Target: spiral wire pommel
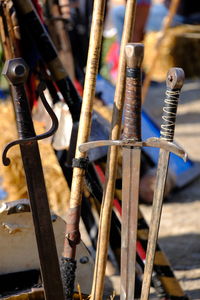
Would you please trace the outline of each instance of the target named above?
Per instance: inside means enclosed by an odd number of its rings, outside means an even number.
[[[180,93],[181,89],[183,85],[185,76],[184,75],[184,71],[180,68],[171,68],[168,73],[166,82],[167,86],[166,97],[164,101],[165,104],[163,108],[163,113],[162,120],[163,118],[163,123],[161,126],[161,139],[163,139],[169,142],[172,142],[174,137],[175,123],[176,119],[177,109]]]

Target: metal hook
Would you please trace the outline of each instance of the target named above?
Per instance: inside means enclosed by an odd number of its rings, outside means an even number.
[[[9,143],[9,144],[6,145],[3,151],[2,157],[2,161],[5,166],[7,166],[10,164],[10,160],[7,156],[7,153],[10,148],[16,145],[22,145],[34,142],[40,140],[44,139],[51,136],[55,133],[58,128],[58,120],[54,112],[48,103],[44,95],[43,91],[45,90],[46,86],[44,82],[40,82],[39,86],[38,87],[38,92],[42,102],[51,119],[52,123],[52,125],[50,129],[46,133],[38,135],[34,137],[23,139],[19,139]]]

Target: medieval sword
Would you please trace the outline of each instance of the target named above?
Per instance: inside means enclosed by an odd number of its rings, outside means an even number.
[[[111,140],[105,141],[107,140],[95,141],[86,143],[79,146],[79,150],[83,152],[88,151],[88,150],[96,147],[105,146],[121,146],[124,148],[124,146],[133,147],[136,149],[129,149],[128,150],[132,151],[133,150],[138,150],[138,148],[145,147],[152,147],[161,148],[169,152],[172,152],[186,160],[187,156],[183,149],[176,145],[172,142],[157,138],[153,137],[141,142],[141,139],[131,138],[124,139],[120,140]],[[138,49],[141,51],[142,44],[129,44],[128,45],[126,49],[126,55],[130,55],[132,49],[137,45]],[[131,186],[133,184],[132,183],[128,177],[126,174],[125,180],[126,180],[130,181]],[[132,74],[136,76],[138,74],[134,71],[133,70]],[[129,120],[130,114],[125,117]],[[132,94],[127,94],[126,98],[131,96],[130,95]],[[129,159],[129,163],[133,163],[133,161],[131,162],[130,157]],[[131,91],[131,87],[127,87],[129,92],[129,88]],[[134,288],[134,282],[131,287]],[[136,55],[137,54],[142,53],[135,52]],[[128,59],[128,64],[130,61],[130,59]],[[128,84],[129,80],[127,80],[127,86]],[[125,169],[126,167],[126,160],[125,162]],[[133,248],[132,251],[136,251]],[[138,94],[135,95],[138,97]],[[133,276],[133,273],[130,275]],[[133,54],[134,52],[133,50],[132,50]],[[130,73],[130,69],[128,72]],[[127,150],[127,149],[123,149],[123,150]],[[98,270],[97,268],[97,272],[98,274]],[[127,287],[129,284],[128,282]],[[138,158],[139,160],[139,155]],[[122,281],[123,283],[123,278]]]
[[[162,209],[162,205],[164,194],[165,184],[167,176],[170,152],[164,149],[160,149],[156,180],[153,200],[152,213],[149,232],[147,251],[145,267],[142,287],[141,300],[148,300],[151,280],[152,270],[153,266],[157,240],[159,228]],[[171,143],[173,142],[175,126],[177,107],[181,88],[182,88],[184,80],[184,71],[180,68],[171,68],[168,73],[166,81],[167,89],[166,94],[165,105],[163,109],[163,123],[161,126],[161,140],[163,140]]]
[[[57,129],[58,124],[57,119],[45,101],[43,94],[42,95],[43,102],[52,119],[53,123],[51,128],[47,133],[36,136],[31,116],[31,114],[24,86],[28,75],[28,68],[24,60],[18,57],[17,59],[7,60],[4,66],[3,73],[12,85],[13,97],[19,140],[13,141],[5,147],[3,154],[3,161],[4,165],[8,165],[10,161],[6,155],[8,150],[13,146],[19,144],[26,178],[34,225],[40,263],[45,295],[45,299],[50,300],[56,300],[54,299],[64,300],[64,295],[57,252],[51,218],[48,201],[44,178],[39,150],[37,141],[52,135]]]
[[[122,223],[121,246],[121,300],[134,300],[135,279],[136,248],[138,211],[139,189],[141,154],[141,147],[124,146],[122,149],[123,166],[122,181]],[[141,68],[144,52],[144,48],[142,44],[128,44],[125,49],[127,65],[126,72],[125,104],[124,113],[124,121],[123,140],[130,140],[141,141]]]

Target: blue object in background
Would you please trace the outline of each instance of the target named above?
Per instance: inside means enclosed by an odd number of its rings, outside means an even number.
[[[0,200],[5,200],[7,196],[7,192],[1,188],[0,189]]]
[[[200,173],[200,168],[199,164],[188,159],[185,163],[182,158],[176,156],[175,154],[171,153],[170,157],[169,168],[172,173],[176,175],[176,186],[180,188],[187,184],[197,177]],[[103,78],[102,76],[98,75],[97,79],[96,88],[96,92],[106,105],[111,106],[113,105],[114,98],[115,88],[112,84]],[[142,109],[142,139],[145,140],[151,137],[160,137],[160,129],[150,116]],[[158,160],[159,153],[159,149],[154,148],[144,147],[143,150],[150,158],[155,165],[157,164]]]
[[[5,100],[7,97],[7,93],[1,89],[0,90],[0,99]]]

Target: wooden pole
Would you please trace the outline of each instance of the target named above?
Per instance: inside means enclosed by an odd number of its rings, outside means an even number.
[[[90,34],[89,50],[86,71],[85,81],[79,127],[75,157],[74,162],[77,162],[74,165],[71,189],[70,202],[70,206],[68,211],[66,231],[66,235],[63,254],[63,262],[64,268],[68,269],[69,263],[73,264],[73,268],[76,267],[75,263],[76,246],[80,241],[79,223],[83,188],[83,180],[85,173],[85,169],[82,167],[86,158],[86,153],[80,153],[78,146],[88,141],[90,133],[92,116],[93,102],[95,94],[96,80],[98,69],[101,46],[106,0],[95,0],[94,4],[91,31]],[[64,288],[68,290],[71,298],[71,294],[70,290],[72,289],[71,284],[69,284],[70,279],[74,283],[73,273],[71,278],[67,277],[64,283]]]
[[[60,8],[58,4],[56,4],[56,2],[52,0],[48,0],[46,4],[48,7],[50,14],[50,19],[47,19],[48,23],[48,27],[50,31],[50,34],[57,49],[62,63],[72,81],[76,80],[75,79],[75,74],[73,57],[72,53],[71,44],[69,39],[67,26],[65,24],[66,18],[65,20],[65,16],[60,13],[65,9],[69,10],[68,11],[69,13],[70,9],[68,1],[68,0],[66,4]]]
[[[166,37],[167,31],[170,27],[172,23],[174,16],[176,13],[180,0],[172,0],[170,5],[168,15],[164,18],[161,31],[160,31],[158,39],[155,46],[155,52],[149,69],[147,73],[143,84],[142,93],[142,102],[144,103],[145,100],[147,95],[151,80],[155,67],[157,61],[161,51],[162,43],[165,37]]]
[[[111,215],[114,195],[115,187],[115,183],[117,167],[118,151],[118,147],[111,147],[108,152],[107,160],[106,175],[106,179],[101,210],[100,217],[99,232],[95,265],[94,275],[93,280],[93,284],[91,296],[91,300],[98,300],[102,299],[103,293],[105,272],[107,259],[108,245],[110,231]],[[111,135],[110,139],[115,140],[119,139],[121,132],[121,125],[122,115],[124,100],[125,78],[125,47],[127,43],[131,41],[132,32],[135,18],[136,0],[128,0],[126,6],[126,11],[125,16],[124,27],[120,52],[118,72],[117,82],[115,91],[113,111],[111,129]]]
[[[11,33],[12,26],[11,25],[9,11],[8,7],[8,3],[4,1],[1,1],[0,4],[0,37],[2,44],[5,61],[6,60],[16,57],[15,56],[13,52],[15,48],[14,46],[15,42],[15,40],[11,39],[10,33]]]

